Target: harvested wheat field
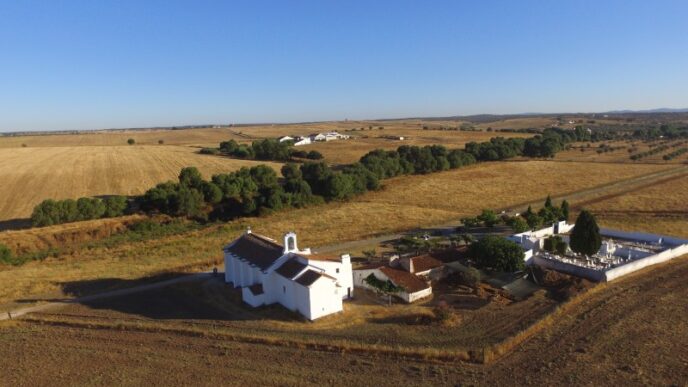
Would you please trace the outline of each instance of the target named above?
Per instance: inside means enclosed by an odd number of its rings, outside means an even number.
[[[684,322],[688,296],[688,256],[644,271],[583,294],[541,324],[535,334],[502,357],[489,364],[476,364],[415,359],[369,351],[348,351],[326,345],[318,349],[303,345],[290,345],[284,340],[268,344],[250,343],[233,335],[223,336],[211,315],[199,313],[198,306],[186,303],[179,309],[191,311],[198,318],[187,323],[183,329],[175,329],[181,322],[178,315],[157,321],[153,327],[135,309],[123,310],[128,304],[112,302],[77,310],[56,311],[52,316],[40,315],[0,324],[0,366],[3,370],[3,383],[20,386],[27,374],[32,374],[32,384],[99,384],[110,385],[173,384],[184,378],[196,385],[243,385],[244,377],[259,385],[551,385],[681,385],[688,377],[688,326]],[[175,305],[158,309],[174,314]],[[224,320],[221,324],[232,324],[240,321]]]
[[[76,198],[84,196],[111,195],[132,195],[141,194],[156,184],[171,179],[175,181],[181,168],[188,166],[196,166],[208,179],[211,174],[231,172],[245,166],[267,164],[273,167],[279,172],[280,164],[231,159],[217,156],[199,155],[196,148],[173,146],[85,146],[0,149],[0,179],[4,182],[0,187],[0,220],[29,217],[35,205],[48,198],[57,199]]]
[[[465,216],[474,216],[484,208],[506,208],[530,201],[542,202],[548,194],[563,195],[586,188],[593,192],[605,184],[662,170],[663,166],[647,165],[600,164],[589,170],[589,164],[539,161],[488,163],[436,174],[400,177],[385,182],[385,187],[380,192],[370,192],[347,202],[335,202],[316,207],[279,212],[267,217],[239,219],[223,225],[215,225],[188,233],[151,240],[119,243],[112,245],[91,247],[87,250],[74,248],[40,262],[31,262],[19,267],[0,267],[0,283],[11,284],[0,288],[0,303],[11,302],[21,296],[42,294],[54,297],[61,295],[63,283],[108,278],[132,280],[166,271],[186,271],[193,267],[203,267],[220,263],[222,246],[240,234],[249,225],[259,233],[277,238],[287,230],[294,230],[299,233],[300,245],[315,247],[363,239],[375,235],[393,233],[424,226],[431,226],[457,220]],[[21,238],[21,232],[16,232],[15,238]]]
[[[232,128],[198,128],[196,129],[188,129],[172,130],[168,129],[150,130],[95,131],[83,131],[78,133],[64,134],[49,134],[12,136],[0,137],[0,148],[7,148],[26,147],[30,148],[43,147],[91,146],[114,146],[127,145],[127,140],[131,138],[139,145],[159,145],[160,140],[166,145],[216,146],[221,141],[232,139],[239,141],[245,140],[242,136],[237,135]]]

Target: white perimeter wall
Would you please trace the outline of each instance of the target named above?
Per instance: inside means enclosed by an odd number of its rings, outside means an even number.
[[[644,268],[650,266],[664,262],[680,256],[688,254],[688,244],[684,244],[674,248],[666,250],[658,254],[633,261],[621,266],[608,270],[604,273],[606,281],[611,281],[633,272]]]

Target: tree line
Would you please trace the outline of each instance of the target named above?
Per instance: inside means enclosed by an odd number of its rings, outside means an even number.
[[[47,199],[36,206],[32,212],[31,219],[33,226],[39,227],[71,222],[104,218],[122,216],[128,207],[127,198],[122,196],[112,196],[104,199],[96,198],[83,197],[76,200],[71,199],[57,200]]]
[[[201,219],[230,219],[241,216],[261,215],[286,208],[294,207],[299,208],[328,201],[345,200],[380,187],[381,180],[401,175],[424,174],[458,168],[482,161],[499,160],[517,156],[543,157],[562,149],[567,142],[574,141],[576,133],[547,128],[543,134],[530,139],[507,139],[499,137],[480,143],[467,143],[464,149],[448,149],[441,145],[419,146],[404,145],[392,151],[374,150],[363,156],[358,162],[335,169],[322,161],[307,161],[301,164],[287,163],[282,168],[283,179],[279,178],[273,169],[264,165],[241,169],[232,173],[215,175],[205,181],[196,167],[188,167],[181,170],[178,180],[160,183],[127,205],[127,199],[120,197],[101,199],[86,198],[59,201],[47,200],[37,206],[32,216],[34,227],[105,217],[119,216],[136,208],[149,213],[155,212]],[[254,141],[250,146],[242,145],[233,140],[222,142],[219,149],[223,153],[265,160],[290,160],[294,153],[290,145],[271,139]]]
[[[269,161],[290,161],[296,158],[315,160],[319,160],[323,158],[322,154],[315,150],[307,151],[294,149],[292,141],[285,141],[281,142],[276,139],[264,139],[253,141],[250,145],[244,144],[240,144],[234,140],[224,141],[220,143],[218,148],[203,148],[200,152],[204,154],[222,154],[243,159],[251,159]]]

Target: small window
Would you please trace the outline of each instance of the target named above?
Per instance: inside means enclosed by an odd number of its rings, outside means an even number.
[[[340,269],[338,268],[336,268],[336,273],[339,273],[340,271]]]
[[[283,293],[286,293],[286,286],[283,286]]]

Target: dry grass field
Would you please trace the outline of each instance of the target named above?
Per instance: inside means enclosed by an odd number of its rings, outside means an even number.
[[[533,161],[522,162],[487,163],[457,170],[423,176],[400,177],[386,182],[382,191],[365,194],[350,202],[336,202],[313,208],[286,211],[262,218],[246,218],[186,234],[139,242],[123,243],[108,247],[94,247],[87,249],[70,249],[57,257],[38,262],[31,262],[19,267],[0,267],[0,283],[9,284],[0,288],[0,303],[6,303],[28,295],[60,296],[64,283],[111,278],[127,281],[166,271],[177,271],[220,262],[222,245],[236,237],[249,225],[257,232],[277,238],[288,229],[298,231],[301,246],[318,246],[362,239],[370,236],[402,231],[422,226],[430,226],[457,220],[464,216],[474,216],[483,208],[505,208],[522,202],[543,200],[549,194],[562,194],[660,170],[667,167],[655,165],[636,165],[600,164],[588,169],[589,164]],[[22,232],[15,232],[13,238],[21,239]]]
[[[0,220],[29,217],[35,205],[45,199],[61,199],[113,194],[128,195],[140,194],[156,184],[171,179],[175,181],[181,168],[188,166],[195,166],[208,178],[211,174],[231,172],[241,167],[262,164],[272,165],[279,173],[281,164],[239,160],[214,156],[199,155],[196,148],[164,145],[146,146],[137,145],[125,146],[80,146],[0,149],[0,178],[4,182],[0,187]]]
[[[572,149],[561,151],[555,156],[555,160],[562,161],[578,161],[601,162],[628,163],[636,164],[649,163],[672,164],[679,164],[688,162],[688,154],[686,154],[676,157],[669,161],[662,160],[664,155],[684,147],[688,147],[688,143],[683,144],[685,140],[662,141],[646,142],[637,140],[633,141],[606,141],[598,143],[575,143]],[[643,158],[637,161],[630,160],[630,156],[634,154],[644,152],[653,149],[650,144],[657,145],[676,146],[664,151]],[[615,148],[613,151],[599,153],[597,152],[602,145]],[[632,148],[633,152],[629,152]]]
[[[242,332],[232,327],[245,323],[251,326],[271,325],[271,334],[286,333],[296,324],[299,330],[313,334],[317,339],[340,340],[340,329],[347,333],[352,327],[345,324],[339,329],[319,329],[318,324],[284,322],[231,320],[226,317],[228,311],[212,312],[206,306],[187,302],[179,289],[169,289],[166,297],[175,297],[171,304],[153,293],[136,300],[112,300],[108,303],[77,307],[0,324],[0,365],[3,371],[3,383],[10,385],[74,384],[123,385],[159,384],[241,385],[248,379],[259,385],[511,385],[680,385],[688,379],[688,326],[684,322],[688,296],[688,259],[685,257],[641,272],[583,294],[540,323],[535,335],[492,363],[480,364],[401,357],[376,351],[377,341],[360,350],[343,350],[337,346],[316,348],[292,344],[286,338],[275,342],[241,339]],[[363,323],[390,332],[392,338],[409,330],[416,331],[422,327],[389,321],[377,322],[374,317]],[[442,340],[452,334],[428,325],[428,334],[437,333],[435,340]],[[148,314],[164,313],[160,319],[152,322]],[[456,328],[474,323],[467,316]],[[155,305],[148,312],[141,304]],[[196,319],[185,319],[185,313],[191,313]]]
[[[632,192],[602,198],[585,205],[597,215],[601,223],[606,226],[631,231],[636,230],[688,238],[688,174],[684,174],[682,177],[665,181],[659,184],[655,184]]]

